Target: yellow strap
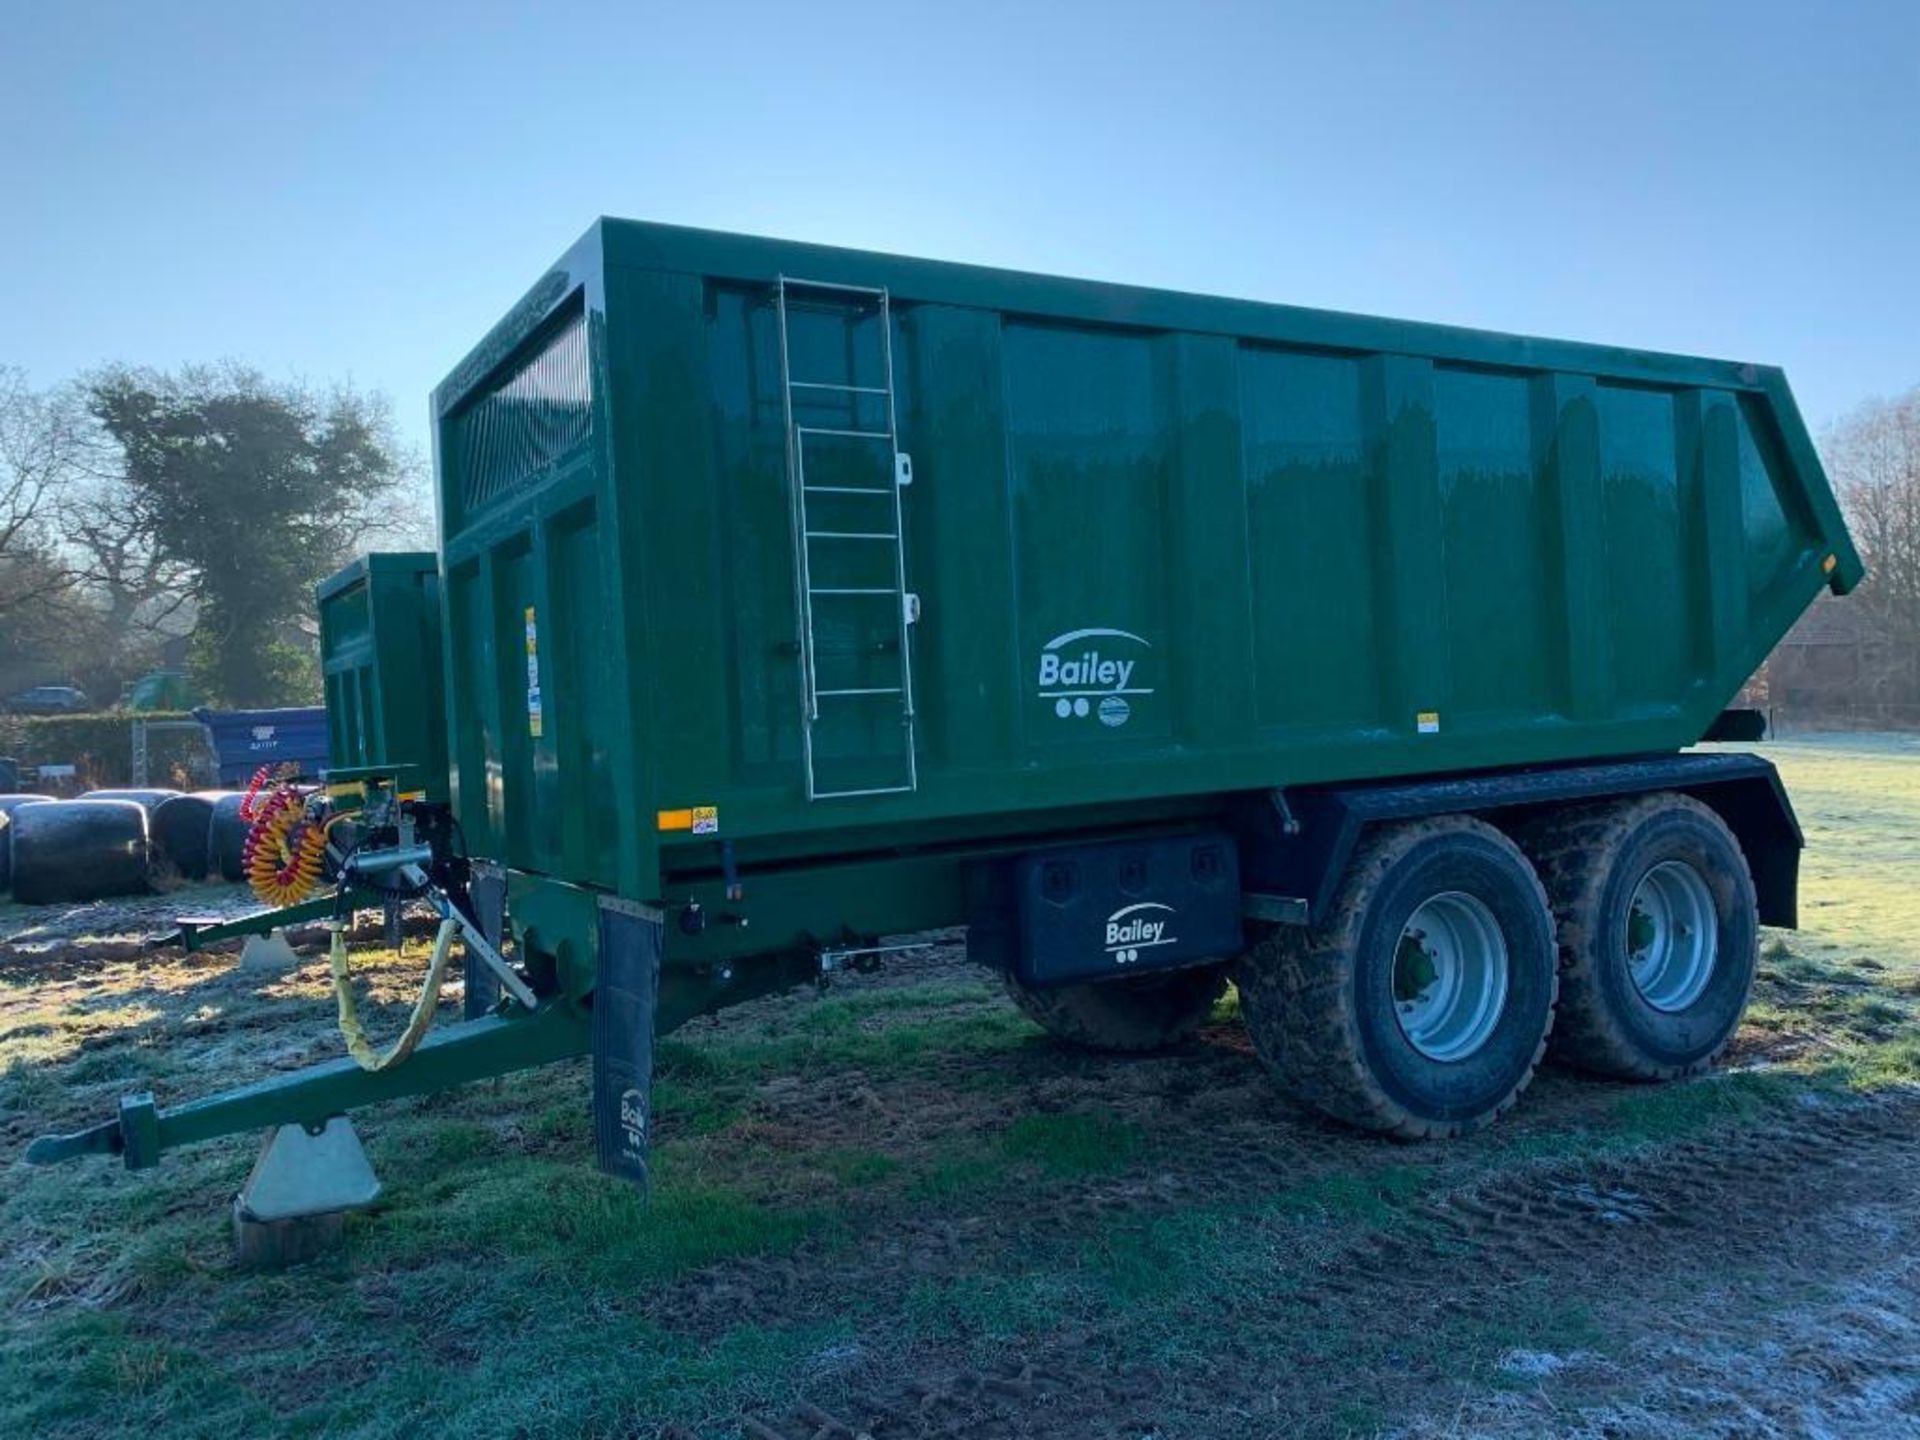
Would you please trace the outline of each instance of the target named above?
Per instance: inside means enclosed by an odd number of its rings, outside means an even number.
[[[411,1054],[432,1024],[457,925],[451,917],[443,922],[436,936],[425,982],[407,1025],[395,1044],[384,1054],[376,1053],[360,1022],[351,982],[344,926],[334,928],[330,952],[330,962],[339,1011],[339,1028],[350,1055],[365,1070],[377,1073],[400,1063]]]

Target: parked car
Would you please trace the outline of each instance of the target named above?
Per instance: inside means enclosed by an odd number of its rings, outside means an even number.
[[[15,713],[49,715],[85,712],[90,706],[89,698],[81,689],[72,686],[39,685],[9,697],[6,707]]]

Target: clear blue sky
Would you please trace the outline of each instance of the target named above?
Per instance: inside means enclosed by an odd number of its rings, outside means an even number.
[[[1782,363],[1816,428],[1866,397],[1920,384],[1920,3],[1246,4],[909,3],[667,4],[191,3],[0,0],[0,356],[47,384],[106,359],[161,365],[234,356],[280,376],[347,377],[390,394],[409,439],[424,444],[426,392],[578,233],[602,212],[1296,303]]]

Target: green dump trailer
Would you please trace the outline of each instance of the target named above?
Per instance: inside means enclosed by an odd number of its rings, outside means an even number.
[[[1771,766],[1749,753],[1687,751],[1705,737],[1744,733],[1729,701],[1818,591],[1851,589],[1862,570],[1783,375],[1774,368],[1099,284],[603,219],[538,282],[434,393],[449,797],[473,863],[472,904],[538,1000],[528,1007],[469,973],[470,1002],[489,1013],[431,1036],[404,1067],[371,1076],[344,1062],[170,1111],[141,1096],[96,1133],[43,1144],[38,1157],[110,1148],[143,1165],[168,1145],[262,1123],[320,1127],[352,1105],[590,1052],[598,1158],[612,1172],[645,1179],[652,1041],[693,1016],[883,954],[890,935],[958,924],[1025,1011],[1067,1042],[1132,1051],[1178,1042],[1234,978],[1259,1053],[1295,1095],[1348,1122],[1409,1138],[1473,1129],[1514,1102],[1550,1038],[1587,1069],[1649,1079],[1705,1066],[1734,1030],[1751,984],[1758,923],[1793,924],[1800,834]]]
[[[354,561],[318,585],[316,594],[330,766],[334,769],[394,767],[405,788],[445,802],[448,790],[438,562],[435,552],[373,553]]]

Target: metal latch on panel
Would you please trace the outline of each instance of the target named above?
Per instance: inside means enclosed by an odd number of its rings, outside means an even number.
[[[913,483],[912,465],[911,455],[906,452],[896,452],[895,457],[896,485],[903,488],[909,486]]]
[[[902,595],[904,624],[911,625],[918,623],[921,616],[921,607],[920,598],[916,593],[908,592]]]

